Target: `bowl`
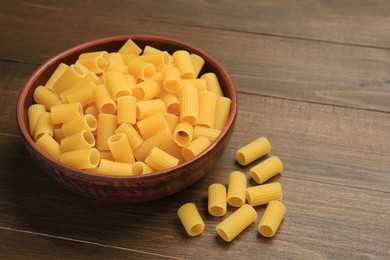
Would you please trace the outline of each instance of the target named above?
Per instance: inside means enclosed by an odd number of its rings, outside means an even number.
[[[67,189],[82,196],[98,200],[110,202],[127,203],[156,200],[175,193],[186,188],[204,176],[213,166],[226,148],[233,132],[235,123],[237,108],[237,101],[234,86],[227,72],[217,61],[205,52],[187,43],[164,37],[149,35],[119,35],[90,41],[61,52],[45,62],[30,76],[21,90],[17,104],[17,121],[25,147],[35,162],[45,173]],[[43,86],[60,63],[73,64],[81,53],[104,50],[110,52],[118,50],[130,38],[143,49],[147,45],[170,52],[183,49],[201,56],[205,60],[205,64],[200,74],[207,72],[213,72],[218,76],[223,93],[232,100],[230,115],[227,123],[219,136],[208,148],[191,160],[169,169],[151,174],[125,177],[116,177],[91,173],[69,167],[57,161],[48,158],[36,144],[29,133],[27,113],[28,108],[33,102],[33,91],[39,84]]]

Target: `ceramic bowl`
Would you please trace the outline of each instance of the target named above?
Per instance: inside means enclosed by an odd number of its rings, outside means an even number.
[[[191,185],[207,173],[220,157],[228,144],[234,129],[237,109],[236,93],[232,82],[227,72],[217,61],[205,52],[187,43],[164,37],[149,35],[120,35],[90,41],[61,52],[48,60],[35,71],[26,82],[20,93],[17,105],[17,120],[25,146],[36,164],[48,175],[69,190],[86,197],[103,201],[123,203],[147,201],[158,199],[175,193]],[[29,133],[27,114],[27,109],[33,102],[33,92],[36,87],[45,83],[60,63],[73,64],[81,53],[104,50],[110,52],[118,50],[129,38],[142,48],[147,45],[173,53],[175,50],[183,49],[201,56],[205,60],[205,64],[200,74],[207,72],[214,72],[217,76],[224,94],[232,100],[230,115],[227,124],[223,129],[219,137],[203,152],[191,160],[170,169],[146,175],[123,177],[114,177],[89,173],[69,167],[47,157],[35,143]]]

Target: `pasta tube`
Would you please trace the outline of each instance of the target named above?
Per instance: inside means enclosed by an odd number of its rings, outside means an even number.
[[[34,90],[33,97],[35,102],[39,104],[43,104],[45,106],[46,110],[50,111],[52,106],[58,105],[62,103],[60,96],[50,90],[50,89],[43,86],[39,86]]]
[[[140,161],[138,161],[132,164],[132,174],[134,175],[138,175],[147,174],[155,172],[155,170],[151,167],[145,163]]]
[[[246,175],[239,171],[233,171],[229,176],[229,181],[227,195],[227,203],[232,206],[235,207],[240,207],[245,204],[246,189],[247,183]]]
[[[230,99],[226,97],[217,97],[216,100],[215,119],[215,128],[221,130],[226,126],[230,113],[231,103],[231,99]]]
[[[183,205],[179,208],[178,213],[179,218],[189,236],[196,236],[202,233],[205,227],[205,225],[194,203],[188,203]]]
[[[205,63],[205,60],[203,58],[196,54],[192,53],[191,55],[190,53],[190,58],[192,62],[194,69],[194,78],[197,78],[202,68]]]
[[[156,70],[155,66],[151,63],[149,63],[139,58],[135,58],[128,63],[128,72],[133,75],[140,79],[144,80],[153,78],[154,74],[155,74]]]
[[[195,72],[190,55],[188,51],[183,50],[180,50],[176,51],[172,54],[173,60],[178,69],[179,69],[181,78],[186,79],[194,79],[195,77]]]
[[[264,137],[261,137],[257,139],[246,145],[242,147],[238,150],[236,152],[236,158],[239,163],[244,166],[248,164],[261,157],[270,152],[271,148],[271,146],[268,140]]]
[[[107,141],[110,150],[112,154],[115,161],[118,162],[127,163],[131,164],[135,162],[133,153],[126,135],[123,133],[119,133],[111,136]]]
[[[173,137],[176,144],[182,147],[188,146],[192,141],[193,137],[193,128],[191,124],[184,122],[177,124],[173,133]]]
[[[286,210],[286,209],[282,202],[274,200],[275,201],[270,201],[262,217],[258,226],[258,230],[261,235],[265,237],[273,237],[277,231],[285,214]]]
[[[51,136],[53,136],[53,132],[54,126],[52,122],[50,112],[45,112],[40,114],[37,120],[36,125],[34,132],[34,140],[38,140],[42,135],[46,133],[50,135]]]
[[[221,130],[205,127],[199,126],[195,126],[193,132],[193,138],[195,139],[202,136],[205,137],[211,141],[209,142],[211,142],[215,141],[218,136],[220,135],[221,131]]]
[[[143,119],[160,111],[162,112],[166,112],[166,108],[164,102],[161,100],[157,99],[155,100],[149,100],[136,102],[136,116],[138,120],[139,120]]]
[[[180,111],[180,104],[179,100],[176,95],[169,93],[164,93],[158,96],[158,98],[162,100],[164,102],[168,113],[176,115],[179,115]]]
[[[258,164],[250,169],[250,174],[253,179],[259,184],[263,183],[274,176],[279,173],[283,170],[283,165],[280,159],[276,156],[273,156],[269,158]]]
[[[197,91],[196,87],[190,84],[185,84],[182,88],[182,90],[180,96],[180,121],[183,122],[187,122],[191,124],[192,125],[196,125],[198,121],[199,109],[198,91]]]
[[[45,87],[51,90],[53,85],[58,79],[66,70],[69,66],[68,65],[64,63],[60,63],[56,69],[53,73],[48,80],[45,85]]]
[[[80,65],[70,65],[62,74],[56,81],[52,86],[52,88],[53,92],[59,94],[67,89],[68,89],[74,86],[83,79],[86,75],[86,73]]]
[[[226,212],[227,208],[227,199],[226,188],[223,184],[215,183],[211,185],[210,185],[208,189],[208,211],[212,216],[219,217],[224,216]]]
[[[35,130],[38,119],[41,114],[46,112],[45,106],[41,104],[34,104],[30,106],[29,105],[28,112],[29,130],[31,135],[34,135]]]
[[[112,71],[108,71],[105,75],[105,82],[110,93],[112,98],[115,100],[122,96],[128,96],[132,94],[132,90],[128,87],[127,82],[123,73],[115,70],[110,70]]]
[[[178,68],[174,66],[169,66],[163,70],[163,89],[169,93],[179,93],[181,89],[180,72]]]
[[[100,162],[97,173],[99,174],[103,174],[123,177],[126,176],[131,176],[132,174],[132,165],[128,163],[125,163],[113,161],[105,159],[101,159]]]
[[[160,171],[168,169],[178,165],[179,161],[179,160],[171,155],[160,149],[156,147],[153,147],[148,155],[145,160],[146,165],[147,164],[154,169]]]
[[[160,90],[160,88],[158,84],[154,80],[150,79],[151,80],[146,80],[142,82],[135,85],[132,89],[133,95],[137,100],[138,101],[146,100],[150,100],[154,98],[159,94]]]
[[[75,133],[75,134],[62,139],[60,143],[60,147],[62,153],[74,150],[86,149],[91,148],[95,145],[95,139],[94,135],[90,132],[85,130],[80,131],[82,132]]]
[[[281,186],[279,182],[275,182],[273,183],[267,184],[250,187],[246,189],[246,196],[247,200],[250,205],[255,206],[266,204],[273,200],[282,200],[283,196]]]
[[[123,96],[117,98],[117,120],[118,124],[125,123],[135,124],[136,122],[136,99],[132,96]]]
[[[97,122],[97,129],[96,148],[99,150],[110,150],[110,148],[107,142],[109,138],[113,135],[117,127],[117,118],[115,115],[105,114],[99,114]]]
[[[224,96],[218,79],[215,73],[211,72],[209,73],[204,74],[200,77],[203,79],[206,79],[207,83],[207,90],[211,91],[215,93],[217,97],[222,96]]]
[[[113,114],[117,111],[117,106],[115,102],[111,96],[107,88],[104,84],[99,84],[96,86],[95,93],[95,103],[100,113],[109,114]]]
[[[100,155],[97,149],[93,148],[88,148],[90,149],[84,149],[67,152],[62,154],[59,160],[62,163],[68,166],[73,167],[79,169],[91,169],[97,167],[98,164],[100,160]]]
[[[84,130],[91,132],[95,131],[96,130],[98,125],[95,117],[89,114],[83,116],[69,122],[63,124],[62,127],[62,132],[65,137],[67,137]]]
[[[182,154],[185,160],[187,161],[192,159],[199,154],[205,150],[211,143],[206,137],[199,137],[193,141],[187,146],[182,149]]]
[[[168,125],[161,111],[156,113],[144,119],[140,120],[137,124],[138,129],[143,139],[147,139],[148,138],[160,130],[161,130],[168,127]]]
[[[169,147],[174,144],[172,133],[168,128],[165,128],[147,139],[136,149],[134,150],[134,154],[135,158],[139,161],[144,161],[148,154],[151,150],[153,147],[157,147],[163,150],[167,149]]]
[[[128,39],[125,44],[121,46],[121,47],[118,51],[119,54],[123,57],[127,55],[128,54],[133,54],[137,56],[142,52],[142,50],[133,40],[129,39]]]
[[[123,123],[113,132],[118,133],[122,133],[126,134],[128,140],[130,144],[132,150],[134,150],[138,148],[142,143],[144,141],[141,136],[134,127],[127,123]]]
[[[81,117],[83,114],[83,108],[81,104],[82,103],[76,102],[78,103],[73,103],[56,105],[51,107],[51,119],[53,124],[59,124],[69,122]]]
[[[61,155],[60,146],[53,138],[53,137],[46,133],[44,133],[36,142],[36,143],[47,155],[53,159],[57,160],[59,159]]]
[[[244,204],[216,227],[217,232],[221,238],[227,242],[231,241],[236,237],[252,223],[257,219],[257,214],[254,208],[248,204]]]
[[[215,122],[216,110],[216,106],[217,98],[214,92],[208,91],[202,91],[199,95],[199,116],[198,120],[197,125],[201,126],[205,126],[210,128],[214,128]]]

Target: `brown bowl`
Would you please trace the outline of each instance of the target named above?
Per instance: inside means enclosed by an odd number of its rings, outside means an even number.
[[[47,174],[68,189],[80,195],[99,200],[113,202],[137,202],[153,200],[167,196],[186,188],[204,176],[220,157],[228,144],[234,129],[237,107],[236,93],[232,82],[224,68],[213,58],[203,51],[186,43],[164,37],[148,35],[119,35],[90,41],[67,50],[56,55],[48,60],[35,71],[27,81],[21,91],[17,105],[17,120],[25,146],[38,166]],[[232,102],[230,114],[227,125],[223,128],[219,137],[204,151],[193,159],[170,169],[146,175],[123,177],[117,177],[98,175],[69,167],[47,157],[35,143],[29,133],[27,114],[28,107],[33,103],[33,92],[36,87],[45,83],[60,63],[73,64],[81,53],[104,50],[111,52],[117,50],[130,38],[142,48],[147,45],[160,49],[166,50],[170,53],[183,48],[204,58],[205,64],[200,75],[206,72],[212,72],[216,73],[225,96],[231,98]]]

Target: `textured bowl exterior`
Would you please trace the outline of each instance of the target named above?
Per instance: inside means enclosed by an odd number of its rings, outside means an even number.
[[[158,199],[175,193],[191,185],[207,173],[226,149],[234,129],[237,110],[237,100],[235,90],[232,82],[224,68],[214,59],[203,51],[186,43],[163,37],[148,35],[120,35],[91,41],[67,50],[51,58],[38,68],[27,81],[21,91],[17,105],[17,120],[25,146],[35,162],[44,172],[66,188],[82,196],[103,201],[123,203],[147,201]],[[196,53],[205,59],[205,64],[201,73],[214,72],[218,77],[225,96],[231,98],[232,102],[231,111],[228,122],[221,134],[207,149],[190,161],[170,169],[147,175],[124,177],[115,177],[84,172],[64,165],[47,157],[34,142],[29,133],[27,114],[27,109],[33,102],[33,92],[36,87],[45,83],[60,63],[73,64],[80,54],[86,52],[105,50],[111,52],[117,50],[130,38],[142,48],[147,45],[166,50],[171,53],[182,48],[192,53]]]

